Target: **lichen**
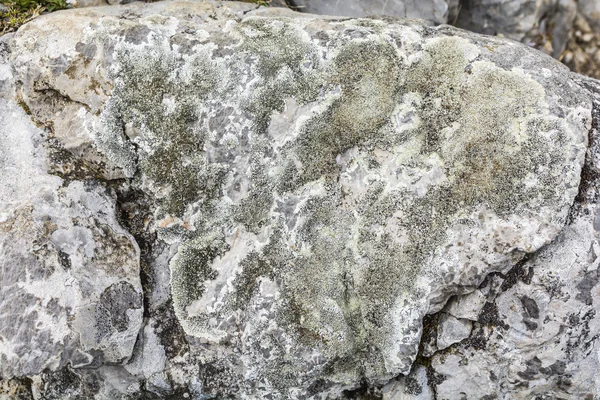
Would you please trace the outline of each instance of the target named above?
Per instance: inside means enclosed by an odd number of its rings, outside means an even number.
[[[147,185],[157,188],[157,195],[164,214],[181,217],[187,206],[202,196],[213,197],[218,192],[225,171],[222,165],[207,162],[203,152],[206,133],[201,124],[202,103],[219,84],[218,65],[211,61],[209,51],[201,52],[189,57],[182,57],[173,51],[164,49],[162,43],[156,43],[157,50],[142,53],[126,47],[117,50],[115,60],[119,68],[114,74],[115,88],[103,114],[105,130],[99,136],[98,144],[130,177],[139,172]]]
[[[319,74],[320,60],[315,46],[309,41],[305,32],[294,25],[293,20],[286,18],[275,19],[255,17],[247,19],[238,26],[237,30],[243,39],[241,49],[251,57],[257,59],[254,68],[259,80],[252,86],[252,94],[244,107],[253,117],[255,131],[260,134],[265,134],[270,121],[271,115],[274,111],[282,112],[284,108],[284,99],[292,97],[296,98],[300,104],[315,100],[321,80]]]
[[[294,176],[284,175],[285,185],[279,185],[289,191],[308,182],[317,180],[324,175],[335,176],[340,172],[335,160],[337,155],[354,146],[360,145],[373,146],[382,138],[381,128],[387,123],[395,106],[399,88],[398,75],[400,64],[391,45],[385,41],[375,38],[368,40],[351,42],[342,48],[332,63],[331,72],[327,80],[329,87],[339,88],[341,93],[323,113],[313,118],[303,128],[291,151],[301,164],[301,169]],[[288,169],[293,168],[293,161],[288,161]]]

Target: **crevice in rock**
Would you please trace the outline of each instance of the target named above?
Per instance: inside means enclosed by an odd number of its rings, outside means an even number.
[[[119,182],[111,181],[116,199],[116,211],[119,222],[135,239],[140,249],[140,280],[142,285],[144,310],[144,321],[140,329],[137,340],[141,340],[145,328],[152,318],[152,328],[158,337],[163,348],[168,362],[189,352],[189,344],[183,329],[175,315],[171,300],[155,308],[151,303],[151,295],[156,284],[153,271],[151,265],[155,255],[157,237],[157,233],[147,228],[152,225],[153,215],[151,211],[153,203],[153,199],[142,191],[131,187],[128,181],[123,180]],[[180,386],[166,369],[166,376],[173,391],[172,395],[150,398],[180,399],[190,390],[185,386]],[[157,396],[148,390],[143,391],[148,395]],[[145,385],[145,380],[141,380],[142,385]]]
[[[524,283],[529,285],[533,276],[533,267],[529,267],[528,263],[532,258],[535,253],[530,253],[532,254],[527,254],[512,268],[505,274],[499,273],[495,273],[488,275],[487,279],[492,277],[496,275],[502,278],[503,282],[501,286],[501,292],[508,290],[520,281]],[[484,287],[487,285],[487,281],[485,285],[479,287]]]
[[[598,199],[598,193],[594,189],[592,184],[600,179],[600,171],[594,167],[594,163],[589,158],[592,152],[597,152],[600,147],[600,141],[597,134],[600,130],[600,100],[593,100],[592,117],[592,124],[591,128],[588,132],[588,148],[584,165],[581,173],[581,177],[578,194],[569,214],[568,221],[572,222],[580,207],[577,205],[586,202],[595,203]]]
[[[379,400],[383,399],[383,395],[379,387],[367,385],[369,384],[364,380],[359,387],[355,389],[351,390],[347,390],[343,391],[342,395],[342,399],[365,400]]]
[[[53,97],[59,99],[63,101],[72,103],[77,104],[85,108],[87,112],[92,112],[88,104],[73,99],[69,96],[52,87],[34,87],[38,85],[34,85],[33,92],[38,93],[48,98],[52,98]]]
[[[144,296],[144,317],[149,318],[150,301],[149,296],[154,283],[150,264],[152,260],[153,244],[156,240],[156,233],[148,231],[147,226],[151,223],[152,217],[150,210],[151,199],[140,190],[130,188],[127,182],[123,181],[112,181],[110,182],[116,198],[116,213],[119,224],[129,232],[134,238],[140,250],[140,278],[142,285]]]

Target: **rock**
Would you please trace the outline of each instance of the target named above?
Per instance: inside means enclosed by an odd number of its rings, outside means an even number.
[[[141,287],[139,277],[138,249],[132,237],[117,224],[113,202],[99,183],[74,181],[69,183],[46,172],[47,161],[41,131],[33,125],[21,107],[11,101],[0,99],[0,155],[2,187],[0,193],[0,263],[3,284],[0,290],[1,357],[0,374],[7,377],[34,375],[45,369],[57,369],[67,364],[80,367],[100,361],[121,363],[130,357],[142,320]]]
[[[461,6],[455,26],[477,32],[494,35],[502,35],[537,47],[558,58],[565,48],[574,18],[577,12],[577,2],[573,0],[520,0],[514,1],[494,0],[486,1],[469,0],[461,2]]]
[[[600,2],[596,0],[493,0],[479,1],[475,0],[451,1],[438,0],[418,1],[379,1],[352,0],[348,1],[296,0],[295,10],[319,14],[350,16],[363,16],[382,14],[393,16],[422,18],[436,24],[448,23],[464,29],[486,34],[508,37],[540,50],[562,61],[575,71],[596,78],[600,76],[597,46],[600,21]],[[594,28],[581,36],[583,19]]]
[[[111,4],[106,0],[73,0],[69,2],[70,5],[76,8],[93,7],[101,6],[105,6]]]
[[[438,328],[437,345],[438,350],[442,350],[469,337],[471,333],[472,325],[471,321],[462,319],[455,318],[453,315],[443,314],[440,319]]]
[[[32,400],[33,398],[26,382],[22,382],[18,380],[4,380],[0,382],[0,400]]]
[[[60,163],[58,153],[48,156],[54,143],[47,131],[35,126],[27,112],[28,108],[15,90],[14,71],[8,61],[10,55],[4,38],[0,43],[0,176],[0,266],[2,281],[0,291],[0,377],[7,379],[14,377],[20,378],[63,368],[68,364],[77,368],[105,363],[122,363],[130,359],[142,321],[142,291],[139,273],[139,249],[133,237],[118,224],[114,201],[102,182],[65,179],[49,172],[52,164]]]
[[[476,290],[489,274],[503,274],[560,237],[578,191],[592,118],[592,92],[574,75],[553,59],[515,42],[407,20],[383,18],[332,19],[232,2],[166,2],[69,10],[46,15],[26,24],[7,40],[1,76],[4,100],[1,151],[3,209],[2,251],[10,256],[0,261],[17,285],[0,288],[0,314],[21,316],[2,343],[2,377],[29,377],[36,396],[110,399],[122,396],[208,398],[341,398],[362,385],[377,389],[400,375],[417,376],[423,393],[430,393],[416,366],[424,316],[442,310],[450,297]],[[437,337],[446,346],[461,340],[469,323],[447,315]],[[434,357],[436,372],[470,373],[456,367],[462,359]],[[64,282],[86,283],[85,296]],[[40,349],[46,353],[25,363],[24,355]],[[23,346],[21,326],[35,338]],[[488,297],[481,313],[503,296]],[[471,317],[479,303],[461,314]]]
[[[459,319],[465,319],[473,321],[477,321],[480,313],[487,301],[486,295],[480,290],[476,290],[467,295],[451,299],[445,308],[445,312]]]
[[[459,1],[455,0],[390,0],[386,1],[376,0],[348,0],[340,1],[318,0],[290,0],[289,2],[292,8],[305,13],[355,17],[361,17],[375,15],[386,15],[398,17],[413,18],[418,18],[431,21],[437,24],[451,22],[454,14],[457,10]]]

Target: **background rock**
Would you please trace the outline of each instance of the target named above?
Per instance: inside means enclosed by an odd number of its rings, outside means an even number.
[[[547,52],[555,57],[559,57],[566,45],[573,21],[577,12],[577,3],[572,0],[523,0],[506,2],[502,0],[483,1],[473,0],[463,1],[455,25],[461,28],[492,35],[500,34],[515,40],[526,42],[533,45],[539,42],[544,46]]]
[[[307,13],[339,16],[360,17],[375,15],[387,15],[396,17],[417,18],[428,20],[438,24],[451,22],[454,16],[452,12],[458,10],[459,0],[345,0],[341,1],[317,0],[289,0],[290,8]]]

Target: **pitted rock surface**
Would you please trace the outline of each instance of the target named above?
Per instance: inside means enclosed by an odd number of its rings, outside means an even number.
[[[24,333],[8,329],[2,333],[3,377],[38,375],[35,386],[43,393],[61,382],[74,381],[69,391],[99,398],[112,398],[120,393],[186,394],[194,398],[337,398],[361,385],[381,386],[398,375],[409,373],[418,353],[424,315],[440,311],[451,296],[475,290],[490,273],[505,273],[524,257],[553,242],[565,224],[578,190],[592,119],[592,95],[563,65],[521,44],[446,27],[433,28],[414,21],[370,18],[338,20],[238,3],[164,2],[57,12],[32,21],[6,40],[9,54],[3,66],[14,85],[2,91],[8,111],[0,115],[28,126],[25,131],[13,123],[4,125],[3,137],[38,142],[39,156],[10,140],[3,142],[1,200],[36,223],[9,214],[2,244],[7,260],[32,258],[40,241],[48,244],[39,265],[53,264],[56,287],[66,287],[69,278],[85,283],[90,270],[97,274],[84,303],[65,289],[52,309],[45,274],[37,286],[14,261],[3,267],[32,288],[15,292],[3,288],[0,307],[31,307],[27,323],[65,334],[48,342],[49,354],[60,354],[59,347],[80,352],[99,351],[63,374],[64,357],[28,371],[12,352]],[[470,328],[475,308],[447,311],[450,319]],[[139,258],[146,281],[147,317],[143,326]],[[71,313],[65,299],[70,295],[78,299],[74,321],[51,319]],[[443,335],[450,349],[469,334]],[[526,299],[532,324],[536,321],[534,304]],[[120,224],[134,231],[142,251]],[[79,342],[62,343],[74,331]],[[15,247],[16,237],[24,237],[25,247]],[[90,390],[87,381],[104,382]],[[55,224],[40,232],[44,220]],[[78,368],[94,364],[94,371]]]

